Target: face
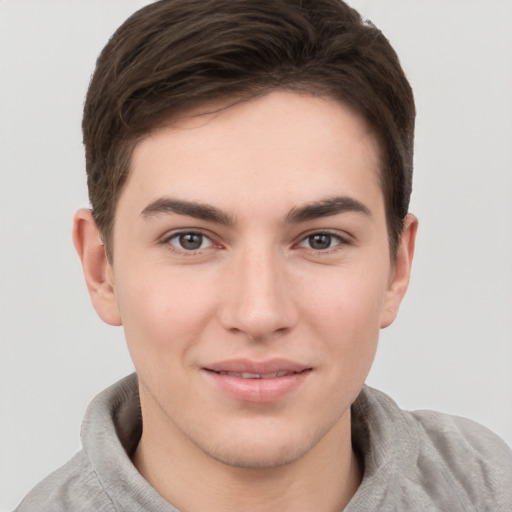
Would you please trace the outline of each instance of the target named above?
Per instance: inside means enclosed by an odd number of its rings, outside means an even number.
[[[390,260],[383,195],[379,183],[379,150],[375,139],[361,118],[343,105],[332,100],[284,92],[277,92],[206,115],[186,116],[140,141],[133,152],[131,173],[119,200],[113,234],[113,266],[105,264],[105,286],[112,292],[92,293],[96,308],[105,321],[124,325],[128,346],[139,377],[145,427],[216,460],[238,467],[266,467],[280,465],[299,459],[334,434],[350,435],[350,405],[359,393],[374,358],[380,328],[392,323],[406,287],[412,246],[402,245],[395,265]]]

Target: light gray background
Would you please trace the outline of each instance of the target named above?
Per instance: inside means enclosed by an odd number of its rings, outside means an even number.
[[[412,208],[421,221],[412,284],[397,323],[384,332],[369,383],[389,393],[405,408],[430,408],[474,418],[512,442],[512,4],[511,0],[352,0],[352,4],[381,28],[395,46],[415,90],[418,110],[415,183]],[[146,2],[131,0],[4,0],[0,2],[0,337],[0,415],[0,511],[11,510],[30,488],[79,449],[79,426],[86,406],[97,392],[132,370],[120,330],[102,324],[91,308],[71,240],[71,219],[75,209],[87,205],[80,127],[82,102],[96,56],[114,29],[131,13]]]

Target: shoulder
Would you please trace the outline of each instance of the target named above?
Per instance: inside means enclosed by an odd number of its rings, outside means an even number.
[[[455,457],[462,456],[485,462],[490,457],[493,462],[500,465],[503,463],[510,471],[512,459],[512,449],[500,437],[484,426],[469,419],[428,410],[421,410],[408,413],[421,429],[425,436],[429,438],[433,444],[441,449],[446,455]]]
[[[501,438],[485,427],[469,419],[431,411],[417,411],[408,413],[418,432],[418,437],[421,441],[418,460],[418,465],[426,475],[436,471],[439,476],[444,476],[450,481],[455,481],[459,489],[467,493],[477,510],[489,509],[489,504],[494,503],[497,510],[512,510],[512,450]],[[476,504],[482,504],[480,509]]]
[[[97,512],[115,512],[115,507],[104,490],[96,473],[90,464],[85,453],[81,451],[64,465],[45,478],[27,495],[14,512],[89,512],[93,510]]]
[[[355,510],[419,510],[482,511],[512,511],[512,451],[503,440],[486,428],[470,420],[432,411],[404,411],[389,397],[383,393],[365,386],[353,406],[353,444],[363,456],[365,467],[363,481],[354,501]]]

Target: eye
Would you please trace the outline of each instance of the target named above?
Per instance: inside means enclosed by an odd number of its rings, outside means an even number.
[[[203,234],[199,232],[179,232],[169,237],[165,242],[169,244],[174,248],[184,251],[195,251],[207,248],[213,245],[211,240]]]
[[[342,244],[344,241],[340,236],[329,233],[314,233],[309,235],[299,243],[299,247],[304,247],[312,249],[316,251],[320,251],[327,250]]]

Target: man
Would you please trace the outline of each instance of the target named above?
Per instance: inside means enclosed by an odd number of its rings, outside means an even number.
[[[507,446],[487,430],[468,421],[432,413],[404,413],[387,396],[363,386],[375,354],[379,331],[393,322],[408,284],[418,221],[408,212],[412,175],[414,108],[412,93],[397,58],[383,34],[338,0],[299,0],[237,1],[172,0],[154,3],[132,16],[113,36],[99,58],[85,104],[83,125],[91,208],[75,215],[74,239],[94,307],[105,323],[123,326],[137,374],[108,389],[92,403],[84,419],[82,452],[42,483],[22,503],[18,510],[472,510],[508,510],[512,505],[512,454]]]

